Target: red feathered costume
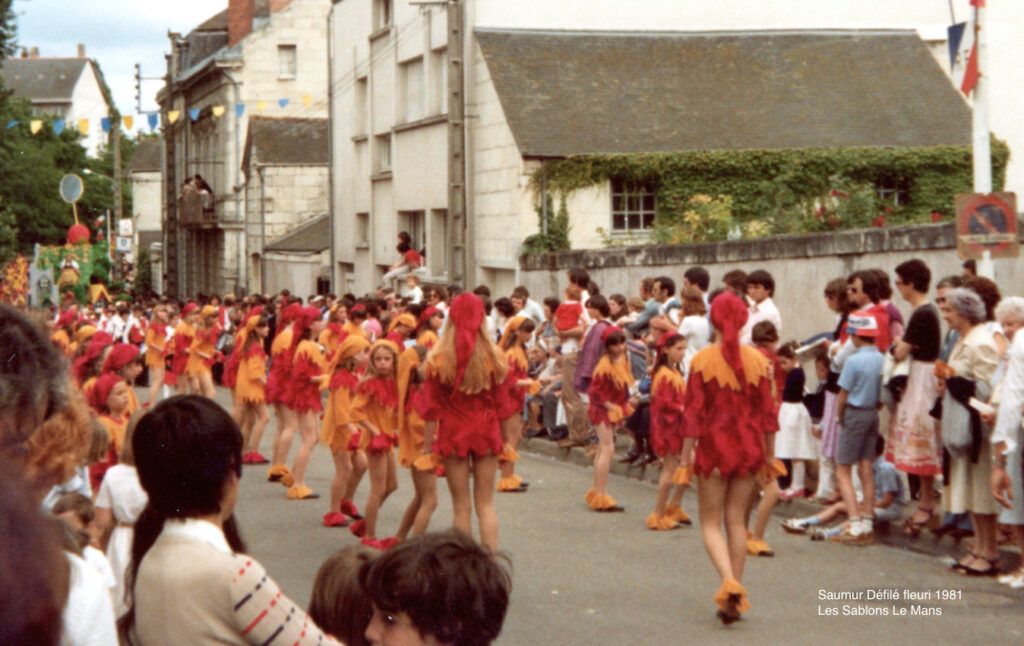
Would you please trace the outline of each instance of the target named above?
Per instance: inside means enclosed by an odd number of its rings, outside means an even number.
[[[310,340],[300,340],[306,331],[320,316],[319,309],[311,307],[301,309],[294,322],[293,351],[293,360],[291,369],[290,380],[285,387],[285,404],[299,413],[310,412],[320,412],[322,408],[319,383],[313,378],[324,375],[326,367],[319,345]]]
[[[684,436],[697,438],[694,472],[705,477],[716,471],[724,477],[753,475],[761,468],[764,458],[764,434],[777,432],[778,424],[774,410],[773,383],[770,364],[755,348],[739,345],[738,334],[747,318],[747,308],[738,297],[728,293],[717,296],[712,305],[711,318],[714,326],[721,332],[722,340],[704,349],[694,357],[684,402]]]
[[[655,453],[660,457],[681,454],[684,436],[683,431],[683,416],[686,387],[686,382],[678,369],[663,364],[656,372],[652,382],[650,411],[651,415],[650,432],[650,442]]]

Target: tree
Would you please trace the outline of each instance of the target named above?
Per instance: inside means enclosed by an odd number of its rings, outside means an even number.
[[[149,250],[145,248],[141,248],[138,253],[135,265],[135,275],[132,289],[136,298],[141,298],[151,296],[153,292],[152,285],[153,284]]]

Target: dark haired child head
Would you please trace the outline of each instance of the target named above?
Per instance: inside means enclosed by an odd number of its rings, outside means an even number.
[[[497,640],[507,611],[511,587],[510,573],[497,559],[469,538],[454,531],[426,535],[403,543],[362,567],[359,578],[363,591],[372,603],[373,615],[365,635],[371,643],[427,644],[432,642],[457,646],[484,646]]]
[[[773,350],[779,339],[777,330],[772,322],[768,321],[761,321],[754,326],[751,333],[751,338],[754,345]]]
[[[364,646],[370,644],[364,636],[374,611],[370,601],[360,588],[359,577],[360,570],[374,558],[376,553],[363,546],[350,546],[336,552],[323,562],[315,576],[309,608],[309,616],[320,628],[348,646]]]

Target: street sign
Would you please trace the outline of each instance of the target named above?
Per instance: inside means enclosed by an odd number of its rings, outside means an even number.
[[[61,198],[68,203],[74,204],[80,199],[84,191],[84,186],[81,178],[74,174],[67,174],[62,177],[59,189]]]
[[[134,221],[130,218],[124,218],[119,220],[118,227],[118,235],[124,237],[129,237],[133,236],[133,227]]]
[[[116,239],[116,250],[119,252],[130,252],[132,249],[132,238],[128,237],[122,237],[118,236]]]
[[[957,250],[961,259],[981,259],[986,251],[990,252],[992,258],[1006,258],[1017,257],[1019,253],[1016,202],[1015,194],[1007,191],[988,194],[958,194],[955,199],[955,209],[957,217]]]

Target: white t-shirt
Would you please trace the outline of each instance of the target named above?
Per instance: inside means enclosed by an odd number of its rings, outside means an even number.
[[[62,616],[62,631],[61,644],[68,646],[118,646],[118,640],[111,597],[102,577],[96,570],[80,557],[70,553],[66,553],[70,566],[70,588],[68,598]]]
[[[703,315],[691,315],[683,318],[678,328],[678,332],[687,339],[687,344],[682,362],[683,373],[689,374],[690,363],[695,355],[709,344],[711,334],[709,320]]]
[[[752,344],[752,331],[755,325],[762,321],[770,321],[775,327],[781,341],[782,338],[782,325],[781,316],[777,308],[770,297],[758,303],[750,303],[748,320],[742,329],[740,337],[740,342],[744,344]]]
[[[108,590],[115,587],[116,583],[111,565],[106,555],[98,549],[90,545],[83,548],[83,559],[99,573],[105,586]]]
[[[521,315],[530,317],[539,326],[545,321],[543,306],[532,299],[528,298],[523,308],[519,313]]]
[[[95,507],[111,509],[116,521],[126,523],[134,523],[142,513],[148,501],[148,496],[140,484],[136,468],[132,466],[123,464],[116,464],[107,471],[104,477],[95,501]]]

